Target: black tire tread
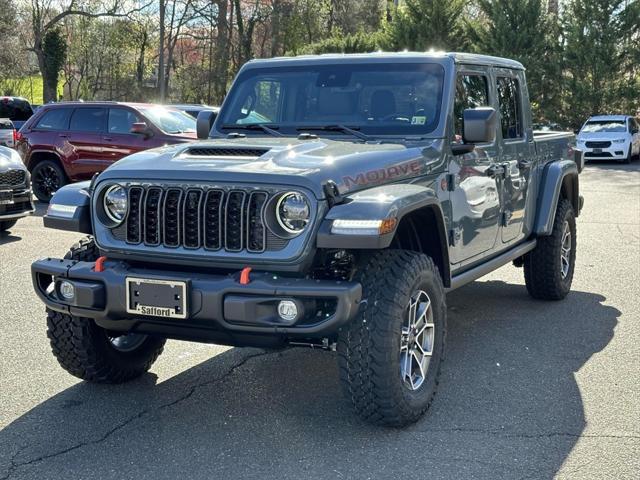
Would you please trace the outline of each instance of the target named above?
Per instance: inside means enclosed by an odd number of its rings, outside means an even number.
[[[384,341],[394,335],[389,321],[374,321],[378,319],[387,319],[405,308],[399,298],[410,295],[410,284],[403,279],[413,278],[423,271],[430,271],[436,278],[441,279],[438,269],[430,257],[416,252],[401,250],[383,250],[371,257],[358,277],[368,297],[357,318],[348,325],[340,335],[338,350],[341,382],[348,397],[361,417],[371,423],[392,426],[403,426],[414,422],[424,414],[431,404],[436,392],[434,387],[428,402],[421,410],[417,411],[398,398],[397,391],[390,383],[398,379],[387,371],[392,358],[388,358],[390,350],[383,345]],[[437,369],[435,383],[437,387],[440,364],[428,367]],[[444,288],[440,279],[440,295],[445,298]]]
[[[53,353],[61,366],[72,375],[87,381],[98,383],[120,383],[136,378],[147,371],[162,352],[166,339],[159,337],[148,337],[137,351],[123,353],[110,348],[105,331],[89,318],[79,317],[47,309],[47,333]],[[80,261],[95,261],[100,253],[92,237],[88,236],[72,246],[64,258]]]
[[[572,233],[574,243],[576,240],[575,217],[572,205],[567,198],[561,198],[558,203],[554,220],[554,225],[551,235],[538,238],[537,247],[525,256],[524,266],[525,284],[530,295],[534,298],[542,300],[559,300],[564,298],[568,292],[567,286],[561,277],[558,268],[558,255],[561,248],[563,228],[565,219],[570,219],[574,227]],[[572,267],[568,281],[570,288],[573,272]],[[575,248],[573,253],[575,257]]]

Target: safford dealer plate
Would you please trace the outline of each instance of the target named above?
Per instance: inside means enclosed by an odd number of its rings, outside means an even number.
[[[0,190],[0,205],[10,204],[14,203],[13,200],[13,195],[11,190]]]
[[[187,316],[187,283],[182,281],[149,279],[126,277],[126,290],[127,312],[132,314],[167,318],[185,319]]]

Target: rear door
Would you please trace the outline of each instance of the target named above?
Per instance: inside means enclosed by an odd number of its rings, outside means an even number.
[[[449,166],[450,173],[455,179],[455,187],[451,193],[451,203],[454,237],[450,255],[452,263],[457,264],[469,260],[493,249],[498,236],[500,212],[499,191],[500,179],[489,173],[499,160],[497,141],[485,144],[478,144],[474,150],[466,154],[453,156]],[[458,70],[453,115],[454,135],[452,140],[454,144],[462,142],[463,130],[463,113],[465,109],[492,105],[494,93],[488,67],[459,65]]]
[[[502,212],[501,217],[502,231],[501,236],[504,243],[516,241],[525,235],[525,210],[529,180],[535,154],[535,147],[529,114],[529,110],[525,108],[528,104],[523,72],[519,70],[503,69],[496,69],[496,88],[500,126],[499,130],[501,163],[504,169],[504,178],[502,184]]]
[[[106,133],[102,136],[104,152],[104,157],[110,164],[126,156],[151,147],[150,143],[144,135],[131,133],[131,126],[135,123],[144,121],[133,110],[125,107],[110,107],[108,111],[107,128]]]
[[[107,118],[107,109],[102,107],[76,107],[71,116],[69,129],[66,139],[72,151],[68,157],[74,179],[87,179],[92,177],[94,173],[104,170],[110,163],[104,153],[102,137],[105,131]]]

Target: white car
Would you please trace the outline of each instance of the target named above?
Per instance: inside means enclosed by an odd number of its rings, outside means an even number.
[[[0,232],[7,230],[14,226],[18,219],[32,214],[34,210],[30,180],[30,176],[18,153],[14,150],[0,145]]]
[[[583,151],[585,161],[592,160],[616,160],[630,163],[632,158],[640,155],[640,127],[635,118],[625,115],[605,115],[590,117],[584,124],[577,137],[577,147]]]

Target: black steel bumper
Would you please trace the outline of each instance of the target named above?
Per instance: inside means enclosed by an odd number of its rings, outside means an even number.
[[[137,268],[120,261],[107,261],[103,272],[95,272],[94,263],[48,258],[32,263],[32,279],[37,295],[53,310],[94,319],[99,326],[114,331],[150,333],[175,338],[224,344],[261,346],[279,344],[296,339],[322,339],[334,335],[340,327],[355,316],[361,300],[361,285],[356,282],[348,282],[280,277],[273,274],[252,272],[249,284],[240,284],[240,273],[220,275]],[[184,319],[143,316],[127,312],[127,277],[155,280],[181,281],[187,284],[186,306],[188,315]],[[293,300],[299,307],[299,315],[293,320],[287,321],[278,316],[277,305],[281,300]],[[75,298],[66,301],[59,292],[59,283],[65,279],[75,286]]]

